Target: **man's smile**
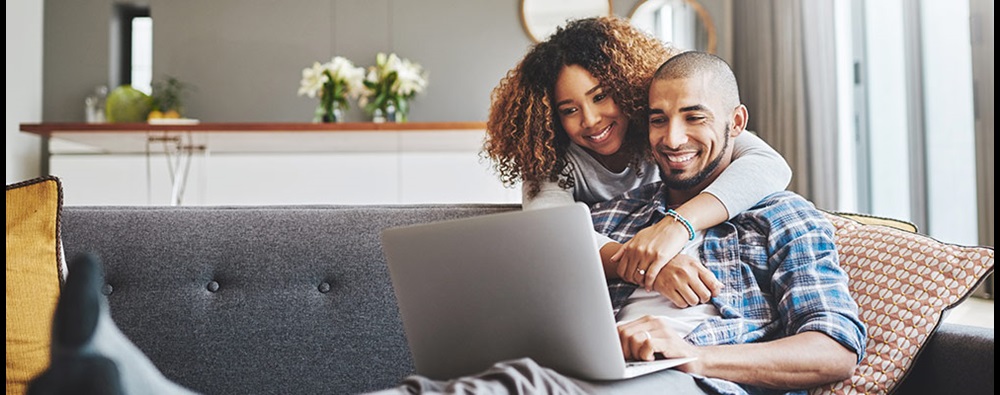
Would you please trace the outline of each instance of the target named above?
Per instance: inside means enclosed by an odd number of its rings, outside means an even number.
[[[671,169],[680,170],[685,168],[692,164],[699,155],[700,151],[696,150],[670,151],[661,151],[657,154],[664,159],[663,164]]]

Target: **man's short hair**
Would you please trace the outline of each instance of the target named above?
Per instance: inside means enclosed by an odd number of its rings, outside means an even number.
[[[706,52],[688,51],[674,56],[662,64],[653,76],[652,82],[664,80],[689,78],[702,75],[708,75],[711,79],[713,91],[722,95],[723,103],[730,105],[734,108],[740,104],[739,89],[734,73],[726,61],[715,55]]]

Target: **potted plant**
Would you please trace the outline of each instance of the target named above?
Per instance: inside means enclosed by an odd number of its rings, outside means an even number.
[[[166,79],[152,83],[152,110],[149,114],[148,119],[179,119],[183,117],[183,97],[186,91],[190,89],[189,85],[172,76],[166,76]]]
[[[343,57],[335,56],[329,63],[321,64],[316,61],[312,67],[303,69],[298,95],[306,95],[312,98],[319,97],[320,102],[315,113],[314,122],[343,122],[343,111],[349,108],[348,98],[357,98],[363,89],[362,82],[364,74],[364,68],[355,67],[351,61]]]

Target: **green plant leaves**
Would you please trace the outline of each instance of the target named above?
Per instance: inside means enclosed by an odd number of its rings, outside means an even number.
[[[164,112],[173,110],[179,113],[183,113],[183,96],[191,87],[187,84],[172,76],[167,75],[165,80],[157,81],[152,84],[152,104],[154,109]]]

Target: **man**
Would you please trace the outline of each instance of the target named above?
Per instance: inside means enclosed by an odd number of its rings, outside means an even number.
[[[848,278],[838,263],[832,224],[806,200],[792,193],[782,192],[769,196],[752,209],[700,234],[688,227],[692,239],[683,252],[663,268],[634,267],[639,275],[656,277],[651,292],[617,279],[609,281],[623,351],[627,359],[653,360],[655,355],[698,358],[678,368],[634,379],[671,393],[721,393],[730,394],[798,391],[850,377],[864,353],[866,331],[847,288]],[[730,163],[734,152],[729,142],[746,128],[749,111],[740,102],[735,76],[724,60],[706,53],[686,52],[669,59],[656,72],[649,90],[649,136],[651,155],[659,167],[662,181],[644,186],[591,208],[596,230],[621,243],[668,216],[683,224],[686,220],[671,209],[702,192]],[[385,393],[433,392],[438,393],[584,393],[628,391],[629,384],[590,383],[567,378],[527,360],[501,362],[482,374],[440,383],[412,375],[402,386]],[[696,296],[672,297],[686,285],[709,284],[717,279],[723,286],[701,289]],[[711,293],[710,303],[679,307],[671,300],[698,300]],[[617,266],[606,253],[605,268]],[[611,242],[601,247],[616,250]]]
[[[627,358],[651,361],[656,353],[668,357],[698,357],[695,361],[679,367],[705,385],[722,392],[765,389],[804,389],[850,377],[864,350],[866,329],[857,316],[857,305],[850,297],[845,272],[839,267],[831,224],[807,200],[787,191],[769,196],[752,209],[700,234],[691,233],[693,241],[684,250],[702,262],[687,257],[672,261],[656,278],[656,283],[697,282],[699,262],[724,284],[710,304],[678,309],[664,296],[615,279],[609,286],[619,321],[619,335]],[[591,208],[596,229],[621,243],[628,240],[639,231],[669,216],[682,223],[686,220],[670,210],[703,191],[729,164],[733,155],[730,141],[746,128],[749,111],[740,102],[735,76],[725,61],[708,53],[686,52],[665,61],[653,78],[649,93],[649,137],[652,158],[657,162],[663,181],[647,185]]]

